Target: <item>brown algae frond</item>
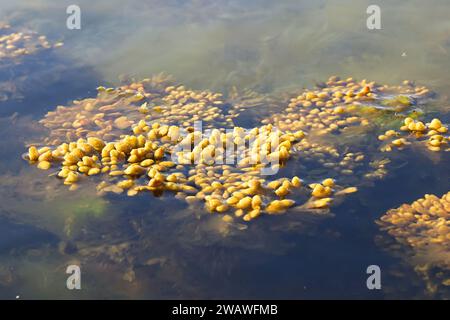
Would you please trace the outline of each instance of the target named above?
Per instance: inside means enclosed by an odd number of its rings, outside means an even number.
[[[410,204],[404,204],[397,208],[390,210],[383,216],[377,222],[381,229],[386,232],[396,240],[401,246],[400,251],[408,253],[406,259],[415,266],[415,270],[426,280],[428,292],[435,293],[441,288],[450,286],[450,191],[441,197],[428,194]]]

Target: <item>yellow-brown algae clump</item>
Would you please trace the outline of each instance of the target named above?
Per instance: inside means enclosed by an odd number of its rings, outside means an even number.
[[[116,88],[98,87],[98,97],[75,102],[71,107],[59,107],[53,112],[49,112],[42,123],[52,131],[44,142],[45,148],[30,147],[27,158],[33,163],[41,163],[41,167],[46,168],[48,163],[58,170],[57,176],[72,185],[83,179],[103,179],[98,186],[99,192],[125,192],[130,196],[149,191],[158,195],[165,191],[175,192],[177,199],[183,199],[192,206],[202,203],[210,213],[230,214],[248,221],[266,214],[283,212],[295,204],[290,198],[298,199],[310,193],[311,197],[304,209],[327,209],[332,203],[333,197],[355,192],[356,187],[344,188],[336,184],[335,180],[323,176],[346,177],[353,181],[364,172],[366,178],[375,179],[385,176],[387,159],[372,161],[360,150],[337,146],[327,138],[349,126],[366,126],[365,119],[353,112],[355,101],[372,101],[384,93],[385,87],[364,81],[357,83],[353,80],[330,80],[329,87],[303,93],[300,100],[310,112],[305,116],[306,126],[297,126],[289,120],[281,131],[272,122],[247,130],[238,126],[226,131],[232,123],[231,117],[225,116],[219,107],[225,103],[220,95],[206,91],[194,91],[178,85],[163,77],[156,77]],[[320,165],[321,169],[308,171],[308,175],[301,177],[308,183],[305,187],[299,176],[270,179],[263,171],[269,169],[278,171],[293,157],[303,165]],[[193,126],[195,120],[203,120],[208,132],[204,134]],[[387,137],[401,139],[394,130],[385,133]],[[294,114],[297,102],[288,107]],[[366,163],[374,169],[367,174]],[[230,164],[227,153],[233,151]],[[437,127],[436,121],[431,127]]]
[[[232,118],[221,112],[220,107],[225,103],[219,94],[203,91],[193,91],[179,85],[175,85],[173,81],[163,76],[159,76],[115,88],[98,87],[98,97],[76,101],[70,107],[58,107],[55,111],[51,112],[40,122],[51,130],[43,144],[53,146],[71,142],[81,138],[99,138],[103,141],[115,141],[132,129],[134,136],[143,135],[152,140],[162,138],[167,140],[178,140],[180,127],[191,128],[194,120],[202,120],[204,128],[223,128],[232,126]],[[245,156],[240,159],[239,166],[246,170],[252,170],[249,166],[267,161],[279,159],[282,164],[294,155],[300,157],[304,161],[318,163],[333,175],[344,175],[350,177],[366,174],[365,165],[369,160],[366,155],[357,150],[344,152],[330,143],[315,140],[315,137],[324,134],[323,129],[331,129],[330,134],[341,132],[340,128],[366,126],[365,119],[352,111],[354,103],[347,106],[342,96],[371,101],[384,94],[386,87],[364,81],[357,83],[352,79],[348,80],[330,80],[327,88],[303,93],[309,102],[317,102],[317,108],[313,108],[304,123],[312,123],[323,117],[323,125],[297,126],[290,121],[286,121],[285,131],[281,131],[279,146],[274,152],[258,155],[254,152],[251,158]],[[194,162],[198,157],[206,165],[213,165],[223,152],[219,141],[240,145],[249,142],[257,132],[236,131],[231,134],[225,133],[221,129],[189,153],[179,153],[178,161],[184,164]],[[140,166],[149,166],[154,159],[143,159]],[[253,146],[261,149],[269,145],[256,141]],[[134,154],[129,156],[129,162],[134,163],[140,158]],[[332,110],[330,117],[339,117],[329,122],[324,118]],[[277,125],[281,124],[269,117],[266,122]],[[286,188],[281,188],[277,194],[286,195]],[[336,107],[337,99],[333,102],[330,98],[340,99],[340,105]],[[293,135],[288,140],[281,136],[285,134]],[[117,171],[107,167],[100,170]],[[194,139],[196,135],[192,134],[188,139]],[[358,117],[362,119],[361,123],[356,122]],[[334,91],[345,91],[342,95]],[[311,175],[313,181],[317,176]],[[160,156],[161,150],[155,153]],[[153,127],[156,123],[161,127]],[[280,116],[287,114],[283,111]]]
[[[324,180],[323,179],[322,184],[323,186],[331,188],[335,186],[335,182],[334,179],[330,178],[328,178]]]
[[[350,193],[354,193],[358,191],[358,188],[356,187],[348,187],[346,188],[345,188],[336,192],[335,194],[336,196],[350,194]]]
[[[266,209],[269,214],[283,213],[285,211],[290,207],[294,205],[295,201],[287,199],[283,199],[285,200],[275,200],[270,203],[267,207]]]
[[[230,132],[215,129],[201,139],[195,140],[196,132],[175,126],[165,126],[158,123],[148,124],[141,120],[136,126],[142,128],[142,134],[125,135],[121,139],[109,142],[96,137],[80,138],[73,142],[63,143],[55,147],[45,147],[40,149],[29,147],[29,158],[50,162],[59,168],[58,177],[64,179],[64,184],[72,185],[79,182],[83,177],[100,176],[107,179],[99,184],[98,190],[102,192],[120,192],[127,190],[127,195],[132,196],[145,191],[159,192],[165,190],[174,192],[191,204],[196,204],[195,199],[203,201],[207,210],[221,214],[234,210],[236,216],[248,221],[255,219],[265,213],[281,213],[294,205],[295,201],[284,198],[289,194],[298,192],[302,186],[302,180],[297,176],[268,181],[261,174],[267,163],[262,160],[274,160],[270,164],[277,168],[283,162],[288,160],[293,146],[303,136],[292,132],[283,132],[273,131],[270,125],[247,130],[237,127]],[[235,165],[222,164],[227,160],[224,156],[229,147],[238,151],[239,158],[235,159]],[[324,179],[322,194],[316,196],[324,197],[330,194],[335,185],[334,179]],[[175,148],[180,143],[188,147],[186,153],[181,153]],[[171,161],[173,157],[188,161],[175,163]],[[263,134],[264,138],[258,139],[258,134]],[[321,208],[325,205],[319,204],[315,207]]]
[[[330,196],[332,192],[332,189],[328,186],[324,186],[321,184],[315,184],[311,186],[313,189],[311,195],[317,198],[324,198]]]
[[[365,177],[372,179],[379,179],[385,175],[385,168],[376,168],[375,172],[367,172],[367,165],[372,155],[361,151],[358,141],[362,142],[369,132],[381,124],[379,119],[398,111],[399,105],[404,110],[428,97],[430,93],[426,88],[417,86],[409,82],[403,86],[390,86],[378,84],[364,80],[358,82],[351,78],[343,79],[336,77],[331,77],[326,83],[320,84],[316,90],[305,90],[290,99],[284,109],[263,120],[262,124],[272,124],[282,130],[301,131],[306,137],[294,146],[297,152],[291,155],[308,162],[314,163],[316,168],[318,164],[325,170],[335,176],[342,175],[359,179]],[[379,136],[379,140],[386,141],[382,150],[387,151],[408,146],[410,141],[399,132],[393,130],[389,130]],[[344,144],[347,141],[355,146],[354,151],[348,151],[350,146]],[[439,142],[430,142],[430,148],[434,148]],[[420,123],[415,129],[422,130]],[[432,127],[439,126],[436,120]],[[313,170],[318,172],[320,168]]]
[[[51,163],[50,162],[43,160],[45,161],[40,161],[37,166],[37,168],[38,168],[42,170],[46,170],[50,169],[51,165]]]
[[[40,155],[36,147],[35,146],[31,146],[29,149],[28,154],[28,159],[31,161],[37,161]]]
[[[332,201],[332,199],[330,198],[321,198],[323,199],[315,200],[311,203],[311,204],[310,208],[317,209],[325,208],[329,207]]]
[[[427,282],[431,281],[430,274],[435,273],[436,278],[440,283],[428,283],[428,289],[434,292],[442,285],[446,286],[450,279],[449,273],[450,269],[450,191],[440,198],[434,195],[426,195],[410,204],[404,204],[397,208],[390,210],[376,222],[386,232],[402,245],[401,251],[412,252],[406,256],[414,256],[413,264],[416,266],[415,270],[424,276]],[[421,261],[426,261],[426,263],[421,263]]]
[[[226,148],[236,151],[239,156],[237,160],[237,166],[242,168],[255,167],[270,163],[284,163],[289,159],[292,146],[291,141],[295,142],[299,140],[291,133],[284,133],[277,131],[272,131],[272,126],[263,126],[247,132],[243,128],[235,127],[233,131],[224,133],[216,129],[213,130],[209,138],[203,138],[192,150],[177,152],[178,163],[190,164],[194,162],[212,166],[215,162],[224,163],[224,157],[226,154]],[[192,140],[196,139],[196,133],[189,133],[181,142],[190,145]]]
[[[392,151],[394,147],[397,148],[402,148],[413,143],[418,144],[423,144],[431,151],[450,151],[448,144],[450,140],[450,136],[448,134],[448,128],[437,118],[432,119],[430,123],[425,124],[420,121],[416,121],[410,117],[404,118],[404,124],[400,128],[400,133],[393,130],[389,130],[384,134],[379,136],[378,139],[386,143],[381,148],[382,151]]]
[[[404,94],[420,97],[425,95],[423,86],[415,88],[410,86],[398,87],[391,87],[364,80],[358,82],[351,78],[343,80],[336,77],[331,77],[326,83],[322,85],[316,90],[307,90],[295,97],[291,98],[285,110],[268,118],[263,120],[263,124],[271,123],[283,130],[302,130],[306,132],[314,131],[318,134],[333,134],[341,132],[352,126],[368,126],[370,122],[368,116],[377,112],[377,104],[381,105],[383,98],[391,92],[400,91]]]
[[[163,75],[159,75],[149,79],[115,88],[98,87],[97,97],[73,101],[72,105],[66,107],[58,106],[55,111],[50,112],[39,122],[52,131],[43,143],[50,145],[57,145],[63,142],[69,142],[80,138],[95,137],[110,141],[118,138],[122,135],[128,133],[130,128],[134,127],[134,134],[142,134],[149,129],[145,126],[136,126],[141,120],[148,120],[162,124],[186,127],[194,125],[196,121],[202,121],[203,128],[222,127],[228,127],[232,126],[232,120],[226,117],[220,108],[224,103],[220,94],[207,91],[197,91],[189,90],[182,86],[174,86],[171,78]]]
[[[110,141],[119,138],[121,134],[125,134],[129,132],[129,128],[134,124],[154,114],[145,115],[141,114],[138,109],[142,103],[135,98],[137,95],[151,101],[160,101],[165,94],[164,89],[172,82],[171,78],[163,75],[158,75],[142,81],[138,83],[133,83],[116,88],[111,88],[97,87],[98,93],[96,97],[73,101],[73,104],[66,107],[62,106],[58,106],[55,111],[48,112],[46,116],[39,122],[50,130],[50,134],[43,143],[50,145],[58,145],[64,142],[69,142],[81,138],[96,137],[101,139]]]
[[[396,209],[389,210],[378,222],[389,234],[393,236],[400,242],[417,248],[422,247],[426,247],[429,243],[438,244],[447,247],[447,251],[450,243],[450,192],[439,198],[434,195],[426,195],[422,198],[417,200],[411,204],[405,204]]]
[[[23,56],[34,54],[40,51],[54,47],[59,47],[63,45],[61,42],[51,44],[45,36],[29,30],[21,30],[13,31],[10,25],[4,23],[0,25],[0,61],[3,59],[8,59],[19,58]]]
[[[292,96],[283,109],[262,120],[262,124],[271,124],[282,130],[301,132],[304,138],[293,144],[293,151],[290,155],[306,167],[313,166],[314,170],[308,170],[308,176],[303,177],[313,181],[328,175],[339,177],[346,176],[348,183],[362,182],[366,179],[374,180],[383,178],[387,172],[376,153],[370,153],[372,146],[374,151],[378,148],[378,144],[367,143],[371,138],[371,131],[385,124],[380,124],[380,119],[393,114],[399,104],[403,110],[414,104],[423,101],[430,93],[423,87],[418,87],[409,82],[403,86],[390,86],[378,84],[364,80],[358,82],[351,78],[343,79],[332,77],[325,83],[321,83],[316,90],[305,90]],[[409,145],[409,140],[400,133],[389,129],[385,134],[379,136],[379,140],[386,141],[384,151],[389,151],[395,148],[403,148]],[[367,168],[374,168],[372,172],[368,172]],[[439,143],[435,141],[430,145]]]

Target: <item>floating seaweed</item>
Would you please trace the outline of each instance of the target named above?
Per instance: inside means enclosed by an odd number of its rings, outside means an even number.
[[[18,66],[22,65],[25,57],[32,56],[49,49],[60,47],[64,44],[61,41],[52,45],[45,35],[40,35],[36,32],[26,29],[17,29],[4,22],[0,22],[0,102],[4,102],[8,100],[16,100],[23,99],[25,94],[21,89],[21,84],[26,76],[22,72],[17,70]]]
[[[37,32],[29,30],[14,30],[9,24],[2,22],[4,23],[0,23],[0,67],[5,63],[11,63],[15,58],[19,58],[28,55],[36,54],[38,52],[47,49],[61,47],[64,43],[59,42],[52,44],[45,35],[39,35]]]
[[[64,43],[56,42],[20,24],[13,26],[6,25],[0,28],[0,116],[7,116],[15,113],[38,114],[41,118],[43,110],[49,105],[55,105],[67,100],[67,96],[79,96],[83,94],[97,83],[95,72],[90,67],[74,62],[66,55],[62,54],[64,49],[60,48]],[[51,95],[42,96],[42,92],[52,92]]]
[[[159,121],[163,124],[176,124],[188,127],[201,120],[204,127],[209,128],[215,125],[226,126],[229,121],[225,120],[219,108],[224,103],[220,99],[220,94],[187,90],[182,86],[173,86],[171,78],[163,75],[158,75],[152,78],[146,79],[138,83],[134,83],[116,88],[99,87],[97,97],[74,101],[72,105],[66,107],[60,106],[54,111],[48,113],[40,122],[51,131],[45,142],[50,145],[55,145],[65,142],[69,142],[79,138],[95,137],[108,140],[112,140],[130,132],[132,126],[143,120]]]
[[[363,80],[359,83],[352,78],[342,80],[334,75],[325,84],[316,90],[306,90],[299,95],[290,99],[289,103],[283,112],[262,121],[265,124],[271,123],[283,130],[288,128],[306,131],[314,130],[319,134],[337,134],[343,132],[352,126],[370,127],[373,120],[388,112],[398,112],[398,110],[383,107],[386,103],[386,97],[394,97],[394,101],[404,101],[406,93],[415,101],[414,105],[425,101],[433,94],[424,87],[416,87],[412,85],[393,87]],[[411,107],[412,103],[406,106]]]
[[[408,84],[396,88],[365,81],[357,82],[351,78],[343,80],[333,76],[317,90],[308,90],[290,100],[283,112],[275,100],[246,90],[241,98],[236,90],[231,91],[229,100],[223,99],[221,94],[187,89],[163,74],[138,82],[132,82],[117,88],[99,87],[97,97],[76,101],[68,107],[61,106],[48,114],[39,122],[49,129],[49,134],[42,142],[32,144],[24,158],[43,170],[56,170],[55,174],[74,190],[88,177],[98,182],[97,190],[101,194],[112,192],[119,194],[125,192],[129,197],[148,191],[159,197],[165,190],[190,204],[203,203],[207,211],[222,214],[224,222],[231,222],[238,218],[249,221],[265,214],[280,214],[295,206],[297,211],[327,211],[334,199],[357,191],[357,185],[385,177],[390,160],[379,155],[379,141],[374,138],[374,132],[380,129],[371,121],[381,116],[397,119],[397,112],[376,106],[389,104],[384,100],[395,95],[396,104],[414,106],[431,95],[427,89]],[[249,130],[233,125],[236,118],[254,108],[266,108],[272,115],[261,121],[262,125]],[[303,174],[289,173],[290,163],[295,163]],[[203,127],[198,130],[198,120]]]
[[[358,167],[368,177],[380,176],[386,162],[380,163],[381,167],[367,166],[363,151],[340,153],[333,144],[314,142],[321,134],[316,132],[314,124],[306,128],[307,134],[293,126],[280,131],[271,124],[247,130],[232,126],[235,114],[222,112],[224,107],[241,112],[246,108],[236,106],[237,96],[232,102],[220,100],[220,94],[188,90],[183,86],[175,85],[172,79],[161,75],[117,88],[99,87],[97,97],[74,102],[73,106],[61,107],[48,113],[41,123],[51,131],[40,146],[31,145],[26,159],[45,171],[57,167],[57,174],[73,190],[84,176],[108,176],[98,186],[99,192],[126,193],[132,196],[144,191],[160,194],[164,190],[174,192],[189,203],[200,200],[205,203],[206,209],[211,212],[225,213],[231,209],[235,210],[234,215],[248,221],[266,213],[281,213],[294,206],[309,210],[328,208],[332,202],[332,193],[341,189],[350,190],[344,186],[327,186],[327,197],[317,197],[311,184],[326,178],[326,172],[332,172],[339,181],[341,175],[353,177]],[[325,169],[321,175],[316,168],[302,179],[309,182],[310,186],[303,186],[299,177],[294,176],[272,179],[261,176],[266,163],[276,161],[275,168],[277,172],[292,157],[307,166],[319,163]],[[302,203],[286,198],[290,194],[310,194],[311,199]],[[210,130],[209,135],[201,136],[192,125],[199,119],[204,127]],[[229,149],[238,153],[239,157],[233,156],[232,166],[224,162],[224,156],[227,152],[227,144]],[[308,118],[313,122],[322,114],[313,112]],[[177,152],[176,148],[180,143],[188,152]],[[246,96],[254,96],[258,107],[264,106],[255,96],[247,92]],[[222,218],[230,223],[234,218],[227,214]],[[306,95],[315,103],[319,101],[311,93]],[[374,173],[368,174],[366,168],[374,167]],[[345,122],[353,123],[355,116],[351,116]],[[326,99],[324,94],[318,92],[319,99]],[[327,101],[324,105],[330,106],[333,101]],[[367,92],[366,86],[362,90],[366,96]],[[257,135],[263,135],[265,142]],[[234,128],[228,133],[226,128]]]
[[[424,280],[427,284],[427,289],[430,295],[435,295],[447,291],[450,284],[450,192],[440,198],[434,195],[427,194],[422,198],[417,200],[410,204],[404,204],[395,209],[391,209],[377,221],[382,231],[387,232],[400,246],[400,248],[394,244],[389,247],[395,252],[402,252],[401,256],[414,266],[415,270]]]
[[[383,151],[391,152],[394,148],[399,149],[403,149],[412,144],[425,146],[429,150],[434,152],[445,151],[450,151],[449,143],[450,141],[450,136],[448,133],[448,128],[437,118],[432,119],[430,123],[424,123],[421,121],[416,121],[410,117],[405,117],[403,124],[400,128],[400,132],[390,129],[383,134],[379,135],[378,139],[385,142],[381,149]]]
[[[260,176],[265,167],[261,157],[268,159],[276,167],[288,160],[293,142],[304,137],[302,132],[286,134],[273,131],[271,125],[253,129],[249,134],[242,128],[235,127],[232,132],[224,133],[214,129],[209,137],[201,139],[195,144],[195,131],[185,136],[180,135],[180,128],[176,126],[162,126],[158,123],[149,126],[142,120],[132,129],[136,135],[128,135],[115,142],[106,142],[98,138],[91,137],[67,144],[63,143],[55,148],[45,147],[38,149],[34,146],[30,147],[25,158],[42,170],[48,170],[55,164],[58,168],[57,176],[64,179],[64,184],[70,185],[72,189],[85,176],[107,175],[109,182],[103,180],[98,186],[98,190],[103,192],[110,191],[120,193],[126,189],[129,197],[145,191],[157,194],[165,190],[174,192],[189,202],[200,200],[205,202],[206,208],[211,212],[223,213],[235,207],[235,215],[248,221],[259,216],[264,208],[267,213],[282,213],[296,202],[285,198],[293,189],[303,187],[300,178],[280,179],[268,182]],[[225,145],[230,146],[240,155],[236,166],[224,165]],[[281,199],[266,203],[261,199],[270,191]],[[327,196],[331,195],[334,181],[328,179]],[[175,147],[180,144],[185,144],[185,151],[177,152]],[[331,197],[326,203],[316,204],[317,208],[328,207]],[[231,216],[223,216],[226,221],[232,221]],[[262,133],[266,141],[257,139]],[[244,146],[251,141],[249,150]],[[312,192],[312,196],[320,198]],[[193,164],[197,165],[190,170]],[[175,158],[176,162],[170,160]]]

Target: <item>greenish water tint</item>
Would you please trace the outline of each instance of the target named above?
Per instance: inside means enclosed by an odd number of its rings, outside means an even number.
[[[86,184],[73,193],[46,173],[29,166],[21,157],[25,144],[45,134],[36,122],[47,112],[74,99],[91,97],[98,85],[118,84],[121,78],[143,78],[162,72],[173,75],[180,82],[194,88],[215,90],[230,95],[235,87],[273,95],[312,86],[335,74],[393,84],[409,78],[437,92],[437,99],[421,107],[429,117],[438,117],[449,124],[450,4],[444,0],[420,1],[377,1],[382,10],[382,30],[372,31],[366,28],[368,1],[156,1],[78,1],[82,11],[82,30],[73,31],[65,29],[66,7],[70,3],[41,0],[20,3],[0,0],[0,20],[6,20],[13,26],[31,28],[51,39],[65,41],[62,48],[24,58],[21,64],[2,65],[0,71],[0,131],[0,298],[25,298],[343,298],[450,298],[448,287],[442,286],[430,293],[429,282],[414,271],[414,258],[388,249],[379,239],[384,237],[374,222],[389,209],[411,202],[427,193],[441,195],[449,190],[449,153],[437,155],[416,148],[397,155],[386,179],[362,187],[359,192],[348,197],[328,215],[308,215],[294,212],[281,216],[269,216],[251,223],[231,225],[197,207],[192,207],[170,195],[128,197],[121,195],[96,196],[94,185]],[[82,291],[66,290],[66,266],[80,264],[82,272]],[[366,267],[372,264],[381,266],[383,290],[371,291],[366,288]],[[368,141],[356,133],[337,142],[364,146]],[[255,109],[240,125],[252,125],[266,111]],[[302,175],[304,168],[293,163],[284,172]],[[387,127],[399,125],[387,116],[376,120]],[[405,104],[404,99],[386,104]]]

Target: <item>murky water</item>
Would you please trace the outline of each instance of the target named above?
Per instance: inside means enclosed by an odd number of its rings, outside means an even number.
[[[248,223],[226,223],[217,215],[211,215],[200,205],[194,207],[166,192],[158,198],[147,192],[134,197],[112,194],[97,195],[95,183],[84,180],[76,191],[71,191],[47,171],[38,170],[22,159],[27,144],[38,141],[49,133],[37,122],[59,105],[69,106],[73,100],[95,97],[97,86],[117,86],[131,79],[139,80],[164,72],[189,88],[221,92],[230,104],[240,100],[232,93],[251,89],[258,106],[243,111],[236,121],[241,127],[259,126],[262,118],[285,113],[287,97],[325,81],[333,74],[394,85],[408,79],[435,92],[434,97],[417,103],[427,120],[436,117],[449,124],[450,4],[445,0],[419,1],[380,1],[382,30],[368,30],[366,8],[374,1],[157,1],[78,1],[82,15],[82,30],[67,30],[66,1],[0,1],[0,21],[7,21],[16,31],[31,30],[46,36],[50,43],[65,42],[62,47],[41,50],[19,58],[0,59],[0,271],[0,298],[68,298],[132,298],[143,299],[186,298],[370,298],[450,298],[449,286],[436,279],[449,278],[450,260],[436,266],[432,251],[418,257],[401,247],[394,250],[395,240],[386,235],[375,222],[388,210],[430,194],[440,196],[449,191],[449,152],[434,153],[420,148],[410,148],[392,154],[387,175],[370,183],[334,174],[335,179],[358,185],[358,192],[348,195],[327,212],[315,213],[293,210],[281,215],[265,215]],[[371,143],[379,132],[349,133],[316,141],[336,145],[341,151],[348,145],[376,161],[383,157]],[[320,179],[332,174],[312,162],[304,163],[301,154],[280,171],[279,176],[300,176]],[[81,266],[82,290],[66,289],[66,267],[73,264]],[[368,290],[366,267],[374,264],[380,266],[382,273],[382,290]],[[389,129],[390,117],[376,122]],[[426,276],[417,269],[428,265]],[[360,168],[362,175],[368,171],[368,165]]]

